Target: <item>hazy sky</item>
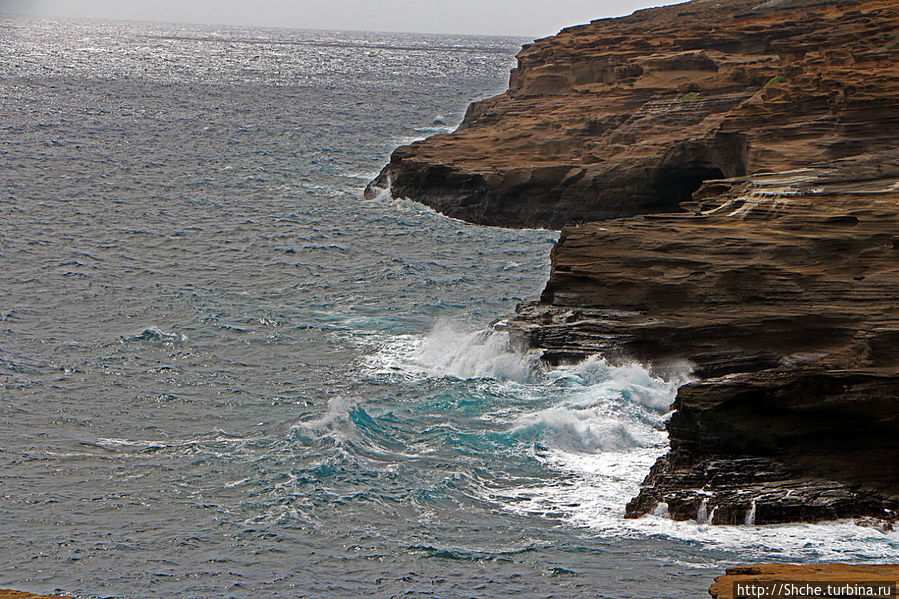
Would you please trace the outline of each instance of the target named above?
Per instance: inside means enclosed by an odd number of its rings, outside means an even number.
[[[675,0],[520,0],[516,2],[495,0],[176,0],[0,0],[0,13],[10,13],[153,21],[239,25],[272,26],[300,28],[522,35],[533,37],[551,35],[565,26],[588,22],[592,19],[628,14],[640,8],[674,3]]]

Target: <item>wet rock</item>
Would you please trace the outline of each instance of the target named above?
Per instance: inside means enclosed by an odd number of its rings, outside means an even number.
[[[899,516],[899,377],[847,371],[775,369],[690,383],[679,390],[668,426],[671,451],[652,468],[639,495],[626,507],[629,518],[653,512],[659,503],[665,503],[673,520],[696,520],[701,507],[716,514],[710,524],[763,524],[865,517],[885,525]]]
[[[892,241],[899,226],[899,152],[884,152],[791,171],[715,182],[715,194],[698,192],[688,214],[646,216],[567,227],[553,253],[553,271],[540,301],[522,306],[501,325],[542,349],[550,362],[569,362],[599,351],[619,359],[639,359],[660,369],[688,360],[700,381],[680,388],[668,426],[672,450],[648,475],[640,494],[626,509],[630,518],[649,513],[663,502],[674,519],[695,519],[703,502],[716,513],[713,524],[743,523],[755,504],[755,524],[862,517],[893,521],[899,513],[899,255]]]

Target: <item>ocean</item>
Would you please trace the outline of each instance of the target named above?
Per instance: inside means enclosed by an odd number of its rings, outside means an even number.
[[[624,521],[622,509],[668,441],[663,427],[676,389],[691,373],[658,379],[639,364],[612,366],[599,356],[555,370],[488,325],[543,289],[557,232],[480,227],[447,218],[413,202],[361,194],[396,146],[456,127],[469,102],[504,91],[522,39],[215,27],[1,17],[0,30],[0,587],[87,597],[419,598],[698,598],[726,566],[756,561],[859,562],[896,559],[899,535],[851,524],[724,527],[672,522],[662,514]]]

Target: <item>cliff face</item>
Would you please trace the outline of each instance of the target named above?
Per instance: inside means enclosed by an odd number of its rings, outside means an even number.
[[[892,521],[899,512],[899,213],[899,150],[856,157],[795,171],[711,182],[698,191],[688,213],[640,216],[566,228],[554,250],[552,274],[540,302],[519,306],[516,314],[498,325],[525,337],[553,363],[572,361],[598,351],[616,358],[634,358],[663,367],[666,362],[688,359],[700,381],[680,388],[668,426],[672,451],[654,467],[639,497],[628,506],[628,516],[641,516],[665,502],[673,519],[691,519],[715,512],[714,523],[767,523],[866,516]]]
[[[550,362],[561,363],[600,352],[614,359],[636,359],[660,369],[673,362],[691,362],[698,381],[680,389],[669,424],[671,451],[655,465],[627,512],[635,518],[665,503],[673,519],[712,519],[713,523],[808,521],[858,516],[893,522],[899,511],[899,4],[892,0],[696,0],[569,29],[523,48],[507,94],[472,105],[459,131],[398,149],[370,190],[389,184],[393,196],[414,198],[453,216],[491,225],[565,227],[553,252],[553,272],[539,302],[519,306],[514,316],[496,324],[527,339]]]
[[[414,198],[448,215],[484,224],[558,228],[566,224],[648,213],[677,211],[705,179],[798,168],[811,164],[895,147],[899,118],[897,107],[897,7],[894,0],[770,0],[698,0],[686,4],[642,11],[626,18],[595,21],[523,47],[506,94],[471,105],[459,130],[397,149],[371,190],[389,185],[394,196]]]
[[[555,361],[577,360],[598,350],[656,362],[668,358],[689,357],[698,376],[717,376],[790,364],[796,367],[812,364],[833,369],[895,368],[899,360],[899,150],[855,157],[792,171],[713,181],[702,186],[686,213],[644,215],[565,228],[553,253],[553,270],[539,303],[522,306],[507,325],[527,335],[535,346],[547,348],[546,358]]]

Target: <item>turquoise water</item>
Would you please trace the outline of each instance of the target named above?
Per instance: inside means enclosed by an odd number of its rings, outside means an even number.
[[[504,90],[519,39],[213,28],[6,18],[0,21],[0,244],[0,539],[0,586],[89,597],[697,597],[726,565],[759,560],[870,561],[897,555],[897,536],[850,525],[730,528],[671,522],[662,514],[625,522],[622,508],[666,443],[664,421],[675,389],[690,373],[658,380],[637,364],[613,368],[599,357],[554,371],[487,325],[542,289],[556,232],[477,227],[441,216],[412,202],[361,196],[395,146],[456,125],[470,101]]]

